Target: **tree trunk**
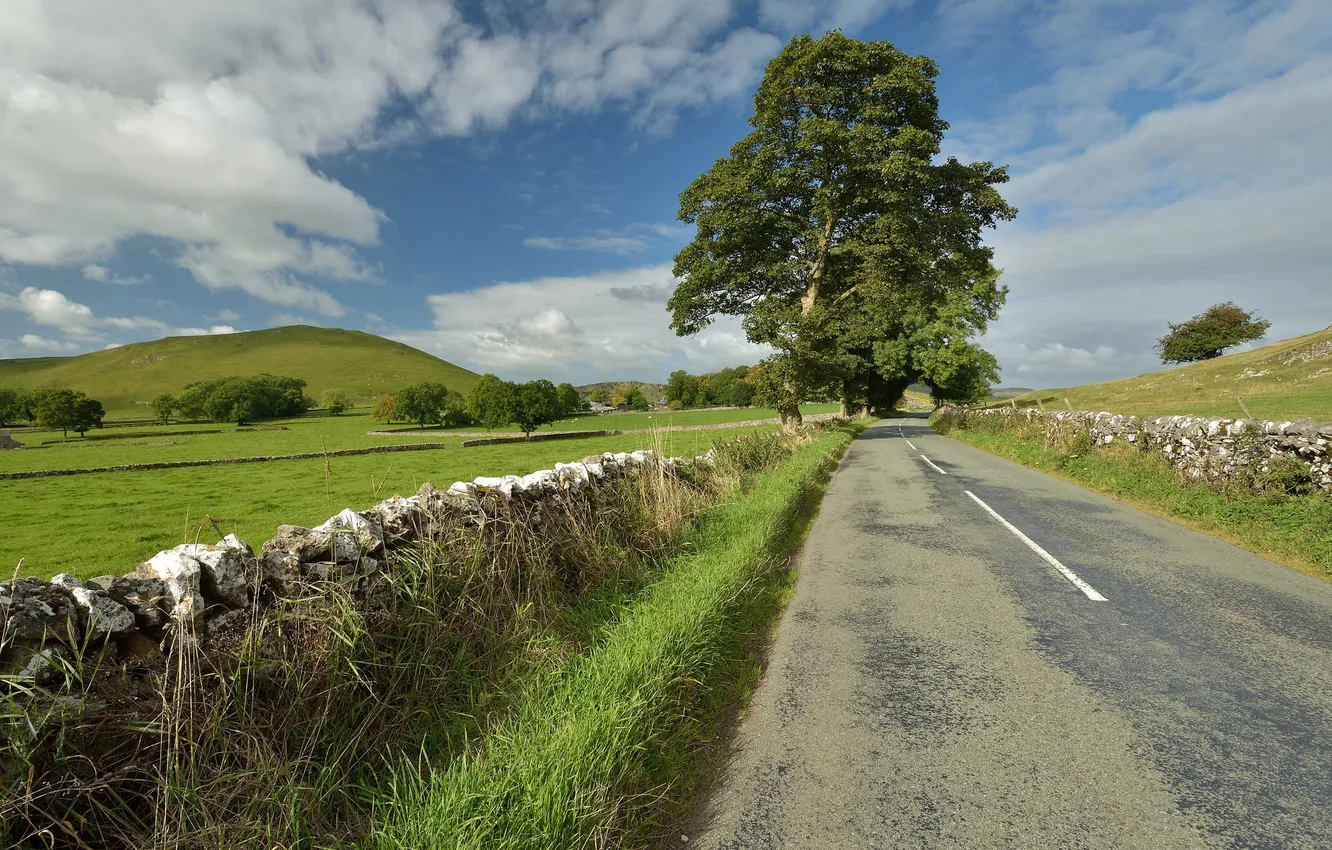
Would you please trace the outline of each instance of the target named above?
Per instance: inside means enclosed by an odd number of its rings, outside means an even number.
[[[802,424],[802,417],[798,405],[783,406],[779,408],[782,429],[783,433],[789,435],[794,434],[798,431]]]

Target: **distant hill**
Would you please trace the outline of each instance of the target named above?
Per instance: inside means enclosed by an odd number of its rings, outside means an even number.
[[[1047,406],[1062,406],[1066,396],[1075,409],[1096,410],[1143,415],[1186,413],[1232,417],[1244,415],[1233,397],[1236,393],[1256,418],[1278,420],[1316,419],[1321,422],[1332,420],[1332,327],[1312,334],[1288,339],[1256,349],[1131,378],[1068,388],[1039,390],[1017,398],[1018,405],[1034,407],[1038,398]]]
[[[665,396],[666,392],[665,384],[630,381],[611,381],[583,385],[575,387],[584,398],[595,390],[600,389],[613,390],[621,384],[629,384],[638,386],[650,403],[654,403]]]
[[[345,389],[358,404],[366,404],[406,384],[430,379],[465,393],[478,378],[476,374],[407,345],[363,332],[302,326],[291,326],[225,335],[174,337],[75,356],[0,360],[0,388],[68,387],[84,391],[101,401],[112,418],[150,416],[146,403],[161,392],[178,392],[193,381],[236,375],[247,376],[265,372],[302,378],[308,382],[307,393],[318,400],[325,389]]]
[[[1033,388],[1011,387],[1000,387],[991,390],[991,396],[997,398],[1008,398],[1021,396],[1033,392]]]

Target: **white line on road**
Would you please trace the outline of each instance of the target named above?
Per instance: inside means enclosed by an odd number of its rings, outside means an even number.
[[[909,447],[913,450],[918,450],[916,446],[908,439],[907,438],[906,442]]]
[[[971,491],[965,493],[1001,524],[1009,530],[1044,560],[1056,569],[1092,601],[1102,602],[1109,601],[1091,586],[1027,536],[1020,530],[1005,519]]]
[[[935,470],[941,474],[948,475],[948,473],[944,470],[938,466],[927,457],[922,454],[920,457]]]

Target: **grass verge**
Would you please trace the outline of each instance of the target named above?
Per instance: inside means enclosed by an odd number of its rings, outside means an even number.
[[[1295,495],[1247,492],[1239,488],[1223,489],[1182,479],[1179,471],[1157,456],[1121,443],[1098,449],[1083,442],[1064,446],[1047,446],[1038,436],[962,428],[939,428],[940,432],[980,449],[1092,489],[1149,512],[1225,539],[1240,547],[1326,580],[1332,580],[1332,499],[1325,494]]]
[[[404,768],[383,804],[371,845],[380,848],[554,848],[642,844],[649,839],[707,720],[707,708],[727,703],[727,688],[747,687],[747,681],[724,683],[725,674],[742,668],[728,654],[743,646],[742,631],[778,603],[764,594],[781,587],[765,582],[791,542],[791,529],[807,496],[818,487],[854,433],[855,427],[822,435],[781,466],[758,477],[745,494],[709,513],[694,541],[693,553],[676,557],[661,579],[625,605],[619,623],[591,653],[574,658],[529,697],[477,747],[434,774]]]

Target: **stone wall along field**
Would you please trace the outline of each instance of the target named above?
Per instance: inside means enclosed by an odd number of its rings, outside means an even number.
[[[953,407],[941,410],[942,415],[963,418],[983,416],[1020,417],[1032,423],[1067,429],[1073,433],[1087,431],[1092,442],[1104,446],[1120,440],[1159,454],[1189,478],[1217,481],[1257,472],[1267,472],[1275,461],[1287,457],[1307,467],[1311,485],[1324,492],[1332,492],[1332,423],[1319,424],[1310,419],[1283,422],[1216,418],[1182,415],[1143,418],[1100,412],[1068,412],[1005,408],[971,410]]]
[[[597,455],[523,476],[479,477],[441,491],[426,483],[413,497],[394,496],[365,511],[344,510],[316,528],[283,526],[257,552],[232,534],[213,545],[186,544],[158,553],[126,575],[105,575],[84,582],[63,573],[47,581],[30,577],[0,582],[0,672],[16,685],[53,683],[84,657],[98,658],[106,648],[124,665],[158,658],[181,640],[206,644],[225,635],[243,632],[256,614],[281,599],[291,599],[332,582],[372,607],[381,594],[394,592],[384,569],[386,552],[464,525],[485,523],[499,503],[522,499],[537,505],[574,497],[608,479],[649,470],[673,473],[683,458],[662,459],[645,450]],[[689,463],[711,463],[713,450]]]

